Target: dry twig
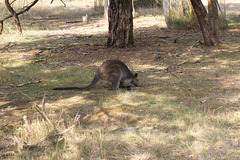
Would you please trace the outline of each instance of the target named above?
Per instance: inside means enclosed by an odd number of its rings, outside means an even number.
[[[23,86],[32,84],[41,83],[42,81],[41,80],[37,80],[37,81],[30,82],[19,84],[15,87],[23,87]]]
[[[42,101],[42,108],[41,108],[37,105],[36,104],[35,108],[42,116],[53,128],[54,126],[49,119],[45,111],[45,91],[44,94]],[[20,93],[29,99],[33,101],[33,98],[30,97],[14,86]]]
[[[63,3],[64,7],[66,7],[66,5],[63,0],[59,0]],[[51,0],[50,4],[52,4],[54,0]]]
[[[42,108],[41,108],[37,105],[36,104],[35,108],[42,116],[54,129],[54,126],[49,119],[45,111],[44,112],[45,108],[45,106],[44,108],[45,104],[45,96],[44,96],[42,101],[44,102],[42,105]]]
[[[26,128],[28,132],[28,133],[32,132],[32,130],[27,119],[27,116],[25,115],[24,114],[23,119],[25,123]]]
[[[17,143],[19,147],[19,149],[18,147],[19,151],[23,149],[24,147],[22,146],[25,146],[21,143],[20,142],[16,136],[14,136],[14,138]]]
[[[199,40],[198,40],[190,47],[194,48],[192,47],[196,47],[197,44],[204,44]]]
[[[114,132],[121,131],[133,130],[137,130],[141,128],[139,127],[120,127],[122,128],[118,128],[108,132],[104,135],[106,135],[110,134]]]
[[[5,153],[0,155],[0,159],[1,157],[4,158],[8,156],[12,156],[15,155],[15,152],[13,151],[9,151]]]
[[[79,113],[81,111],[78,111],[74,119],[74,124],[72,126],[65,130],[54,135],[54,136],[58,136],[63,134],[67,132],[76,126],[78,121],[79,121],[80,117],[81,117]]]
[[[19,91],[19,92],[30,100],[33,101],[33,98],[32,98],[24,93],[15,86],[13,86],[15,89]]]
[[[53,132],[56,130],[51,131],[48,135],[39,142],[35,143],[37,144],[28,145],[24,145],[23,148],[33,148],[37,147],[42,143],[48,139],[52,137],[56,137],[62,135],[67,132],[69,131],[76,126],[78,121],[79,121],[80,117],[79,111],[78,111],[74,119],[74,124],[72,126],[65,130],[64,131],[53,134]]]
[[[45,113],[45,107],[46,99],[45,101],[46,97],[46,92],[45,90],[44,95],[42,101],[42,108]]]
[[[0,150],[11,148],[11,147],[16,145],[16,140],[13,138],[6,138],[5,140],[5,144],[4,145],[0,145]],[[1,156],[0,155],[0,157],[1,157]]]
[[[1,46],[0,50],[4,50],[8,48],[10,46],[11,42],[8,43],[2,47]],[[2,23],[1,25],[3,25]],[[1,34],[1,30],[0,32]]]

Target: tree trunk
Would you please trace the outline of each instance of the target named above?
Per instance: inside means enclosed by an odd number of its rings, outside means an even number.
[[[163,7],[165,19],[166,24],[168,24],[168,23],[170,16],[170,12],[169,14],[170,10],[170,6],[169,8],[170,5],[169,0],[163,0]]]
[[[211,3],[212,7],[213,17],[214,31],[214,35],[217,41],[218,44],[219,42],[219,20],[218,13],[217,2],[218,4],[217,0],[211,0],[212,2]]]
[[[104,0],[104,17],[107,21],[108,17],[108,12],[109,0]]]
[[[134,4],[134,0],[132,0],[132,4],[133,12],[132,10],[133,18],[135,17],[135,9]]]
[[[109,31],[108,36],[107,47],[116,47],[121,48],[128,47],[134,44],[133,35],[133,25],[132,6],[132,0],[110,0],[109,8],[108,12],[109,24]]]
[[[201,1],[202,0],[191,0],[192,5],[197,16],[202,32],[204,39],[205,45],[210,46],[214,46],[218,45],[218,41],[216,39],[214,35],[214,33],[211,26],[210,20],[208,16],[207,12],[204,6]]]
[[[7,9],[10,13],[14,19],[16,26],[20,34],[22,34],[22,30],[19,18],[17,14],[11,6],[9,2],[9,0],[5,0],[5,4]]]

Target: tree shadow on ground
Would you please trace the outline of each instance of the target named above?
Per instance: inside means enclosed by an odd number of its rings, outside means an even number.
[[[182,59],[177,57],[182,57],[190,55],[197,55],[203,52],[211,51],[212,49],[205,47],[190,49],[191,46],[200,34],[193,31],[180,31],[161,28],[154,26],[153,27],[143,28],[138,28],[135,37],[136,47],[125,49],[110,49],[105,47],[106,35],[101,34],[96,36],[91,36],[68,34],[64,34],[65,38],[56,38],[62,34],[51,37],[42,37],[42,39],[31,42],[24,43],[20,43],[8,49],[8,53],[17,50],[20,52],[29,53],[26,59],[31,60],[35,63],[35,60],[44,60],[32,65],[40,65],[37,67],[48,66],[56,71],[53,73],[60,73],[63,68],[65,73],[72,71],[66,71],[65,66],[61,68],[61,63],[59,68],[58,64],[51,64],[52,61],[63,61],[70,62],[70,66],[72,62],[77,62],[81,65],[88,66],[86,67],[93,66],[96,70],[96,64],[92,65],[89,61],[103,61],[107,59],[121,59],[132,67],[140,66],[144,64],[149,66],[139,69],[143,79],[144,86],[151,86],[151,81],[155,81],[153,84],[154,88],[150,89],[156,92],[163,87],[168,86],[167,83],[177,83],[182,84],[186,79],[179,80],[175,78],[171,81],[172,77],[165,80],[158,78],[159,74],[156,72],[163,72],[163,70],[155,68],[160,68],[175,64]],[[40,77],[54,77],[51,72],[46,74],[39,72]],[[194,80],[194,76],[191,83],[190,86],[197,86],[201,88],[201,85],[197,84],[198,79]],[[9,68],[10,71],[19,70],[28,67],[22,66],[15,68]],[[42,52],[32,56],[32,50]],[[204,77],[201,81],[207,81],[208,77]],[[69,84],[74,84],[75,79],[69,82]],[[161,87],[155,87],[158,83]],[[179,40],[175,43],[174,39],[178,39]],[[203,62],[199,65],[205,66]],[[187,74],[185,78],[190,79],[188,76]],[[71,97],[68,94],[65,98]],[[184,83],[182,89],[186,89],[184,85]],[[211,85],[205,86],[207,89]],[[172,87],[170,91],[175,90]],[[142,88],[140,92],[144,92]],[[220,55],[216,54],[217,58]],[[58,82],[58,79],[53,80]],[[215,74],[219,73],[217,70]],[[162,73],[166,75],[169,73]],[[147,48],[146,46],[152,46]],[[216,55],[212,55],[213,58]],[[213,59],[210,56],[209,59]],[[208,65],[208,61],[205,64]],[[179,67],[183,69],[185,67]],[[216,84],[216,81],[212,82]],[[74,92],[70,93],[74,95]],[[37,87],[42,87],[41,85]],[[191,74],[189,74],[190,78]]]

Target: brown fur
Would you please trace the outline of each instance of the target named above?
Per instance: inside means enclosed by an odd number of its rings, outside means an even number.
[[[105,62],[104,62],[97,70],[93,80],[92,80],[91,84],[85,87],[80,88],[78,87],[72,87],[56,88],[52,89],[55,90],[79,90],[83,91],[84,90],[88,90],[92,88],[100,79],[112,82],[112,89],[114,90],[118,90],[119,88],[123,88],[127,86],[128,84],[132,84],[136,86],[138,86],[139,85],[137,77],[137,73],[134,75],[124,63],[118,60],[109,60]]]

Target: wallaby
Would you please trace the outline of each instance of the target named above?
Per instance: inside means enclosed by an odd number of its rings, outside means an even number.
[[[127,66],[122,62],[118,60],[108,60],[102,64],[97,70],[93,80],[92,80],[91,84],[85,87],[80,88],[78,87],[72,87],[56,88],[52,89],[55,90],[78,90],[82,91],[91,89],[100,79],[105,80],[112,82],[112,86],[113,90],[117,90],[120,88],[128,88],[128,86],[127,85],[131,83],[132,84],[135,86],[139,86],[138,78],[138,74],[136,73],[134,76],[133,74]]]

